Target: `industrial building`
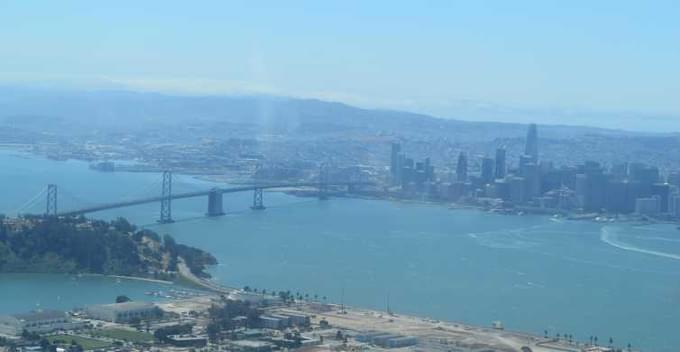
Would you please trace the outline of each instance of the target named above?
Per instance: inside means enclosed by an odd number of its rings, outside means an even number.
[[[63,311],[51,310],[40,310],[26,313],[0,316],[0,335],[15,336],[19,336],[25,331],[32,333],[46,333],[58,330],[68,330],[80,327],[81,323],[74,323],[69,315]]]
[[[166,341],[170,344],[177,347],[206,347],[208,340],[206,336],[186,335],[168,335]]]
[[[136,319],[151,319],[159,317],[162,315],[162,311],[152,303],[144,302],[126,302],[121,303],[98,305],[94,305],[86,307],[85,311],[88,316],[93,319],[101,320],[118,323],[123,323],[132,321]]]
[[[399,335],[378,331],[368,331],[356,336],[356,340],[360,342],[368,343],[387,348],[398,348],[412,346],[417,344],[417,337]]]

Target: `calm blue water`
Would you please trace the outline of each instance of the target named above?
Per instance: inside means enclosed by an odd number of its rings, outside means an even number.
[[[297,291],[340,301],[343,288],[345,303],[384,309],[389,295],[393,311],[486,325],[500,319],[508,329],[536,332],[569,333],[583,339],[595,334],[603,341],[611,337],[622,345],[629,343],[657,351],[671,351],[680,346],[680,336],[674,332],[680,315],[680,231],[668,225],[641,226],[562,221],[540,216],[501,216],[470,210],[450,210],[443,207],[369,200],[335,199],[325,202],[273,193],[265,193],[266,211],[256,212],[248,209],[252,193],[225,195],[226,217],[205,219],[206,199],[181,200],[173,203],[174,216],[179,222],[167,225],[155,225],[159,205],[148,205],[95,214],[105,219],[121,215],[162,233],[171,233],[178,241],[211,251],[221,262],[212,272],[216,279],[231,285]],[[60,185],[60,201],[65,209],[79,201],[88,203],[159,191],[159,174],[96,173],[80,162],[57,162],[0,152],[0,211],[11,213],[50,182]],[[119,292],[139,296],[153,284],[84,277],[75,282],[67,276],[1,275],[0,280],[0,312],[26,310],[38,304],[68,308],[87,303],[111,301]],[[210,187],[208,183],[183,177],[174,184],[178,191]],[[34,211],[42,211],[43,201]]]

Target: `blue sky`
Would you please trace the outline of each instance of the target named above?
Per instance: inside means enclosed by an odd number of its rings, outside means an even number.
[[[525,108],[567,108],[659,114],[680,120],[680,1],[378,1],[40,1],[0,1],[0,82],[48,82],[72,86],[119,87],[189,93],[265,93],[337,100],[363,106],[413,110],[447,117],[461,104],[495,104]]]

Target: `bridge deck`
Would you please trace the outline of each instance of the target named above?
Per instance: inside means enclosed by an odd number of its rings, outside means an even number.
[[[278,188],[319,186],[319,183],[295,183],[293,184],[275,184],[253,185],[224,188],[215,188],[207,190],[172,194],[170,198],[173,200],[178,199],[191,198],[195,197],[206,196],[212,192],[227,193],[233,193],[247,191],[252,191],[256,189],[271,189]],[[84,208],[57,213],[58,216],[65,216],[78,215],[106,210],[151,203],[159,202],[164,198],[161,196],[142,198],[128,201],[124,201],[102,204]],[[343,183],[329,183],[326,185],[339,186],[362,185],[369,185],[369,183],[345,182]]]

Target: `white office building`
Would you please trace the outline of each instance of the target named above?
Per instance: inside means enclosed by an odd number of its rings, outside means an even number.
[[[73,322],[68,314],[62,311],[52,310],[39,310],[26,313],[0,316],[0,335],[13,336],[19,336],[25,331],[32,333],[46,333],[58,330],[68,330],[78,328],[81,324]]]
[[[139,319],[139,320],[156,318],[162,315],[162,311],[152,303],[146,302],[134,302],[129,302],[88,306],[85,310],[87,316],[93,319],[118,323],[122,322],[124,323]]]

